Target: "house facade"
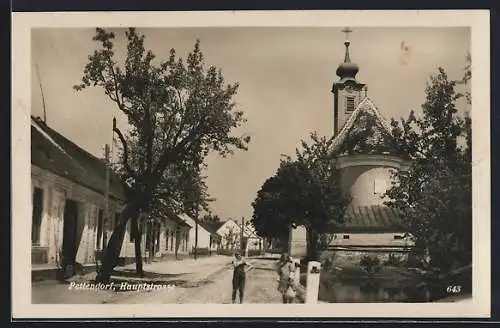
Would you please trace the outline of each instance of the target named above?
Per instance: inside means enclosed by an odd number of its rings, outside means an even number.
[[[103,249],[110,237],[117,218],[125,205],[125,198],[118,179],[111,174],[109,188],[109,198],[107,204],[104,196],[105,182],[105,166],[104,162],[88,153],[49,127],[39,119],[31,117],[31,137],[32,243],[32,270],[42,269],[61,268],[78,263],[84,266],[96,264],[96,252]],[[125,243],[121,253],[126,256],[129,250]],[[108,215],[106,218],[106,204],[108,209]]]
[[[196,221],[188,215],[184,213],[177,215],[181,220],[191,227],[189,231],[188,242],[187,244],[189,253],[192,253],[195,248],[196,240]],[[202,224],[198,223],[198,232],[197,249],[204,248],[210,249],[211,241],[211,237],[212,233]]]
[[[109,176],[109,196],[107,201],[105,196],[106,184],[106,166],[104,161],[92,155],[51,128],[38,118],[31,117],[31,142],[32,238],[31,257],[33,274],[50,275],[56,269],[80,265],[86,268],[90,268],[96,265],[111,236],[126,201],[120,180],[110,169]],[[165,218],[141,218],[142,225],[141,249],[143,258],[148,258],[150,254],[152,258],[176,257],[188,255],[194,241],[194,226],[191,221],[173,215]],[[131,232],[130,221],[127,225],[120,253],[120,263],[135,263],[135,242]],[[200,233],[202,244],[204,240],[203,233]]]
[[[242,226],[238,223],[232,219],[228,219],[220,225],[221,226],[217,229],[217,233],[220,237],[220,244],[219,248],[223,250],[227,250],[231,251],[240,250],[241,248]],[[243,232],[243,241],[244,245],[247,250],[263,250],[263,242],[262,238],[258,237],[254,229],[249,225],[245,225]]]

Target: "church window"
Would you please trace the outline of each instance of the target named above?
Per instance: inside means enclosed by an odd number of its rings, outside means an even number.
[[[374,181],[374,193],[377,194],[384,194],[387,190],[387,184],[386,180],[380,179],[378,179]]]
[[[347,96],[346,99],[346,112],[349,113],[353,112],[355,108],[355,97],[353,96]]]

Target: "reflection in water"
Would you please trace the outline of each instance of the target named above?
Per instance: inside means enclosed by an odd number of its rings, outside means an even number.
[[[332,277],[328,284],[323,281],[320,287],[319,299],[323,301],[332,303],[379,302],[427,302],[436,300],[447,296],[446,287],[443,283],[424,283],[413,280],[396,282],[392,280],[380,277],[368,277],[346,278],[342,279]]]

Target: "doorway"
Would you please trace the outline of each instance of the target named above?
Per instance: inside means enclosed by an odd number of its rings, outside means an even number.
[[[77,234],[78,212],[78,205],[76,201],[70,199],[66,199],[64,211],[63,232],[63,243],[62,247],[63,263],[63,268],[66,269],[70,265],[74,267],[76,261],[77,245]]]

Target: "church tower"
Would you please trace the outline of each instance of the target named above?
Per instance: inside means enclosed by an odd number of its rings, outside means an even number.
[[[349,51],[350,42],[348,38],[349,34],[352,30],[347,27],[341,31],[346,34],[345,49],[345,55],[344,62],[339,65],[336,71],[336,74],[339,78],[339,80],[333,83],[332,90],[334,97],[334,135],[337,135],[350,116],[362,100],[363,99],[362,94],[364,88],[366,92],[365,84],[360,83],[356,78],[359,68],[355,63],[351,62]]]

